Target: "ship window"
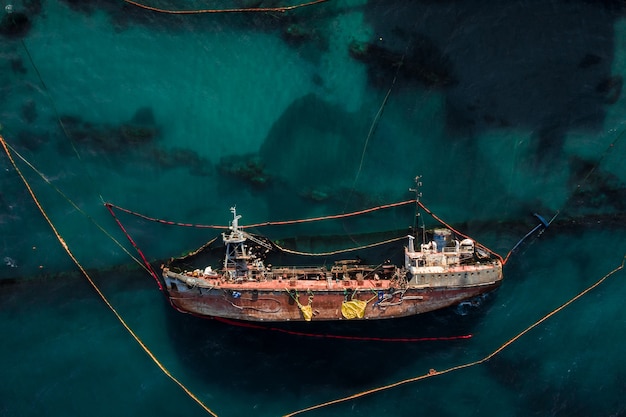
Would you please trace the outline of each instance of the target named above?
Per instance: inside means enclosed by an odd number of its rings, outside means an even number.
[[[176,283],[172,282],[170,284],[172,290],[176,291],[178,290],[177,287]]]

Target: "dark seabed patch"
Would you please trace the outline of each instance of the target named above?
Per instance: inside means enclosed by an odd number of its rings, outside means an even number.
[[[623,214],[626,210],[626,184],[615,175],[602,169],[597,167],[598,161],[590,161],[573,157],[570,162],[572,169],[572,174],[570,180],[570,184],[571,188],[576,190],[572,195],[567,205],[570,212],[574,215],[588,213],[602,208],[610,213]],[[593,170],[594,174],[592,177],[588,177],[589,173]],[[585,185],[582,187],[578,187],[580,183]]]
[[[259,152],[268,172],[273,176],[293,184],[305,184],[312,187],[321,186],[330,182],[341,183],[352,178],[358,166],[362,144],[362,138],[366,136],[366,127],[361,124],[349,113],[338,106],[327,102],[315,95],[308,95],[294,101],[273,125]]]
[[[621,10],[598,3],[560,1],[548,3],[539,1],[508,3],[497,2],[457,1],[443,3],[371,1],[365,15],[374,28],[372,43],[385,52],[379,62],[371,61],[370,72],[392,55],[396,63],[414,47],[415,40],[427,35],[433,45],[431,49],[444,51],[446,65],[454,69],[455,84],[444,90],[446,95],[447,129],[458,136],[477,135],[486,130],[507,127],[517,127],[536,132],[536,154],[549,164],[561,148],[563,135],[572,130],[595,131],[601,130],[607,106],[615,102],[621,94],[621,77],[612,74],[612,65],[615,52],[614,23],[622,14]],[[374,82],[386,89],[391,83],[393,71],[388,71],[386,83]]]
[[[406,42],[407,46],[403,51],[393,51],[386,48],[382,36],[378,41],[366,42],[353,41],[349,46],[349,50],[352,57],[367,64],[369,78],[374,86],[386,88],[390,85],[389,81],[397,77],[405,84],[410,84],[414,83],[425,88],[443,88],[451,86],[457,83],[454,73],[454,69],[450,61],[435,44],[425,35],[413,33],[409,35],[403,34],[399,37]]]
[[[131,119],[116,125],[104,123],[92,123],[77,116],[63,115],[60,119],[63,134],[58,141],[57,145],[60,152],[70,156],[74,151],[73,147],[77,146],[80,151],[92,155],[102,155],[106,160],[109,154],[121,155],[123,161],[133,160],[133,164],[146,165],[152,164],[163,169],[185,168],[191,175],[202,176],[209,176],[214,174],[214,168],[211,162],[200,156],[194,150],[177,147],[169,148],[160,146],[161,128],[156,121],[151,108],[144,107],[137,110]],[[23,136],[30,138],[30,142],[34,141],[38,136],[33,132],[28,132]]]

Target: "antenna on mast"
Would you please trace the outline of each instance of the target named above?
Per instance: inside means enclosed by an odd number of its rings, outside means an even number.
[[[421,216],[420,207],[419,201],[422,196],[420,189],[422,185],[421,178],[423,176],[419,175],[414,178],[415,184],[415,188],[409,188],[409,192],[410,191],[415,193],[415,199],[416,203],[414,224],[413,227],[416,234],[417,234],[417,229],[421,223],[422,233],[422,243],[426,242],[425,241],[425,225]]]

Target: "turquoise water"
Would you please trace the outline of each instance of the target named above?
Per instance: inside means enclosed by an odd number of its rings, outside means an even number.
[[[0,11],[0,134],[59,191],[61,195],[18,157],[17,162],[62,237],[121,315],[169,370],[220,416],[274,416],[385,384],[480,359],[621,264],[626,248],[624,233],[626,190],[623,78],[626,72],[626,14],[619,2],[442,2],[332,1],[286,13],[171,16],[153,13],[120,2],[23,1]],[[470,340],[393,344],[309,338],[191,318],[171,309],[153,281],[110,237],[133,250],[103,205],[104,200],[157,218],[201,224],[226,224],[234,204],[246,223],[334,214],[412,198],[408,191],[416,174],[423,175],[423,201],[440,216],[503,255],[538,222],[533,212],[556,220],[540,237],[532,236],[506,264],[504,285],[476,308],[447,310],[396,322],[303,327],[303,331],[387,337],[427,337],[473,334]],[[0,367],[0,414],[9,416],[52,415],[201,415],[205,412],[153,364],[80,274],[46,224],[6,155],[0,158]],[[536,328],[487,363],[315,411],[307,415],[589,415],[622,415],[626,409],[626,367],[623,361],[625,276],[621,270],[592,292]],[[119,213],[120,219],[154,265],[214,238],[217,232],[156,224]],[[413,223],[411,206],[344,221],[260,230],[274,238],[339,234],[345,241],[367,232],[404,229]],[[370,42],[369,54],[359,56],[354,42]],[[153,1],[155,6],[179,8],[177,2]]]

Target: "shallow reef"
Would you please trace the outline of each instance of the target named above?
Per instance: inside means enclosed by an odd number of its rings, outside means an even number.
[[[70,136],[71,140],[81,145],[90,147],[99,151],[113,152],[117,150],[122,150],[129,146],[134,146],[151,143],[156,140],[160,132],[155,120],[151,109],[143,107],[139,109],[130,120],[119,125],[107,124],[103,123],[99,124],[87,121],[78,116],[70,115],[64,115],[59,118],[65,132]]]
[[[157,147],[152,147],[148,152],[151,157],[151,161],[155,162],[159,167],[167,169],[181,168],[182,167],[189,169],[190,174],[197,176],[209,176],[214,174],[214,166],[209,160],[200,156],[195,152],[189,149],[179,148],[164,149]]]
[[[216,168],[221,174],[231,176],[244,181],[256,187],[268,185],[271,179],[270,175],[266,172],[265,165],[259,155],[255,153],[249,153],[241,155],[230,155],[221,158]]]
[[[137,110],[131,119],[117,125],[105,123],[95,123],[87,121],[78,116],[66,115],[60,117],[64,132],[69,136],[69,140],[63,140],[58,143],[60,151],[66,153],[72,152],[70,142],[91,153],[117,153],[140,160],[145,159],[163,169],[186,168],[192,175],[203,176],[213,175],[214,171],[213,164],[207,159],[202,157],[193,150],[177,147],[166,149],[158,145],[158,140],[161,136],[161,131],[151,108],[143,107]]]
[[[419,83],[427,87],[433,88],[437,87],[441,88],[451,86],[457,83],[451,63],[433,42],[423,35],[416,34],[407,40],[407,47],[405,51],[397,51],[386,47],[383,42],[366,42],[352,41],[349,46],[349,52],[352,57],[367,64],[369,80],[376,86],[387,86],[396,75],[404,80]]]
[[[597,162],[592,161],[579,158],[572,158],[570,164],[572,168],[572,174],[570,180],[570,186],[576,190],[570,198],[567,204],[568,208],[576,213],[585,212],[586,210],[603,208],[606,210],[614,210],[618,214],[626,212],[626,185],[618,177],[611,173],[602,170],[596,167]],[[577,184],[585,184],[581,187],[577,189]],[[588,173],[593,170],[594,174],[589,176]]]

